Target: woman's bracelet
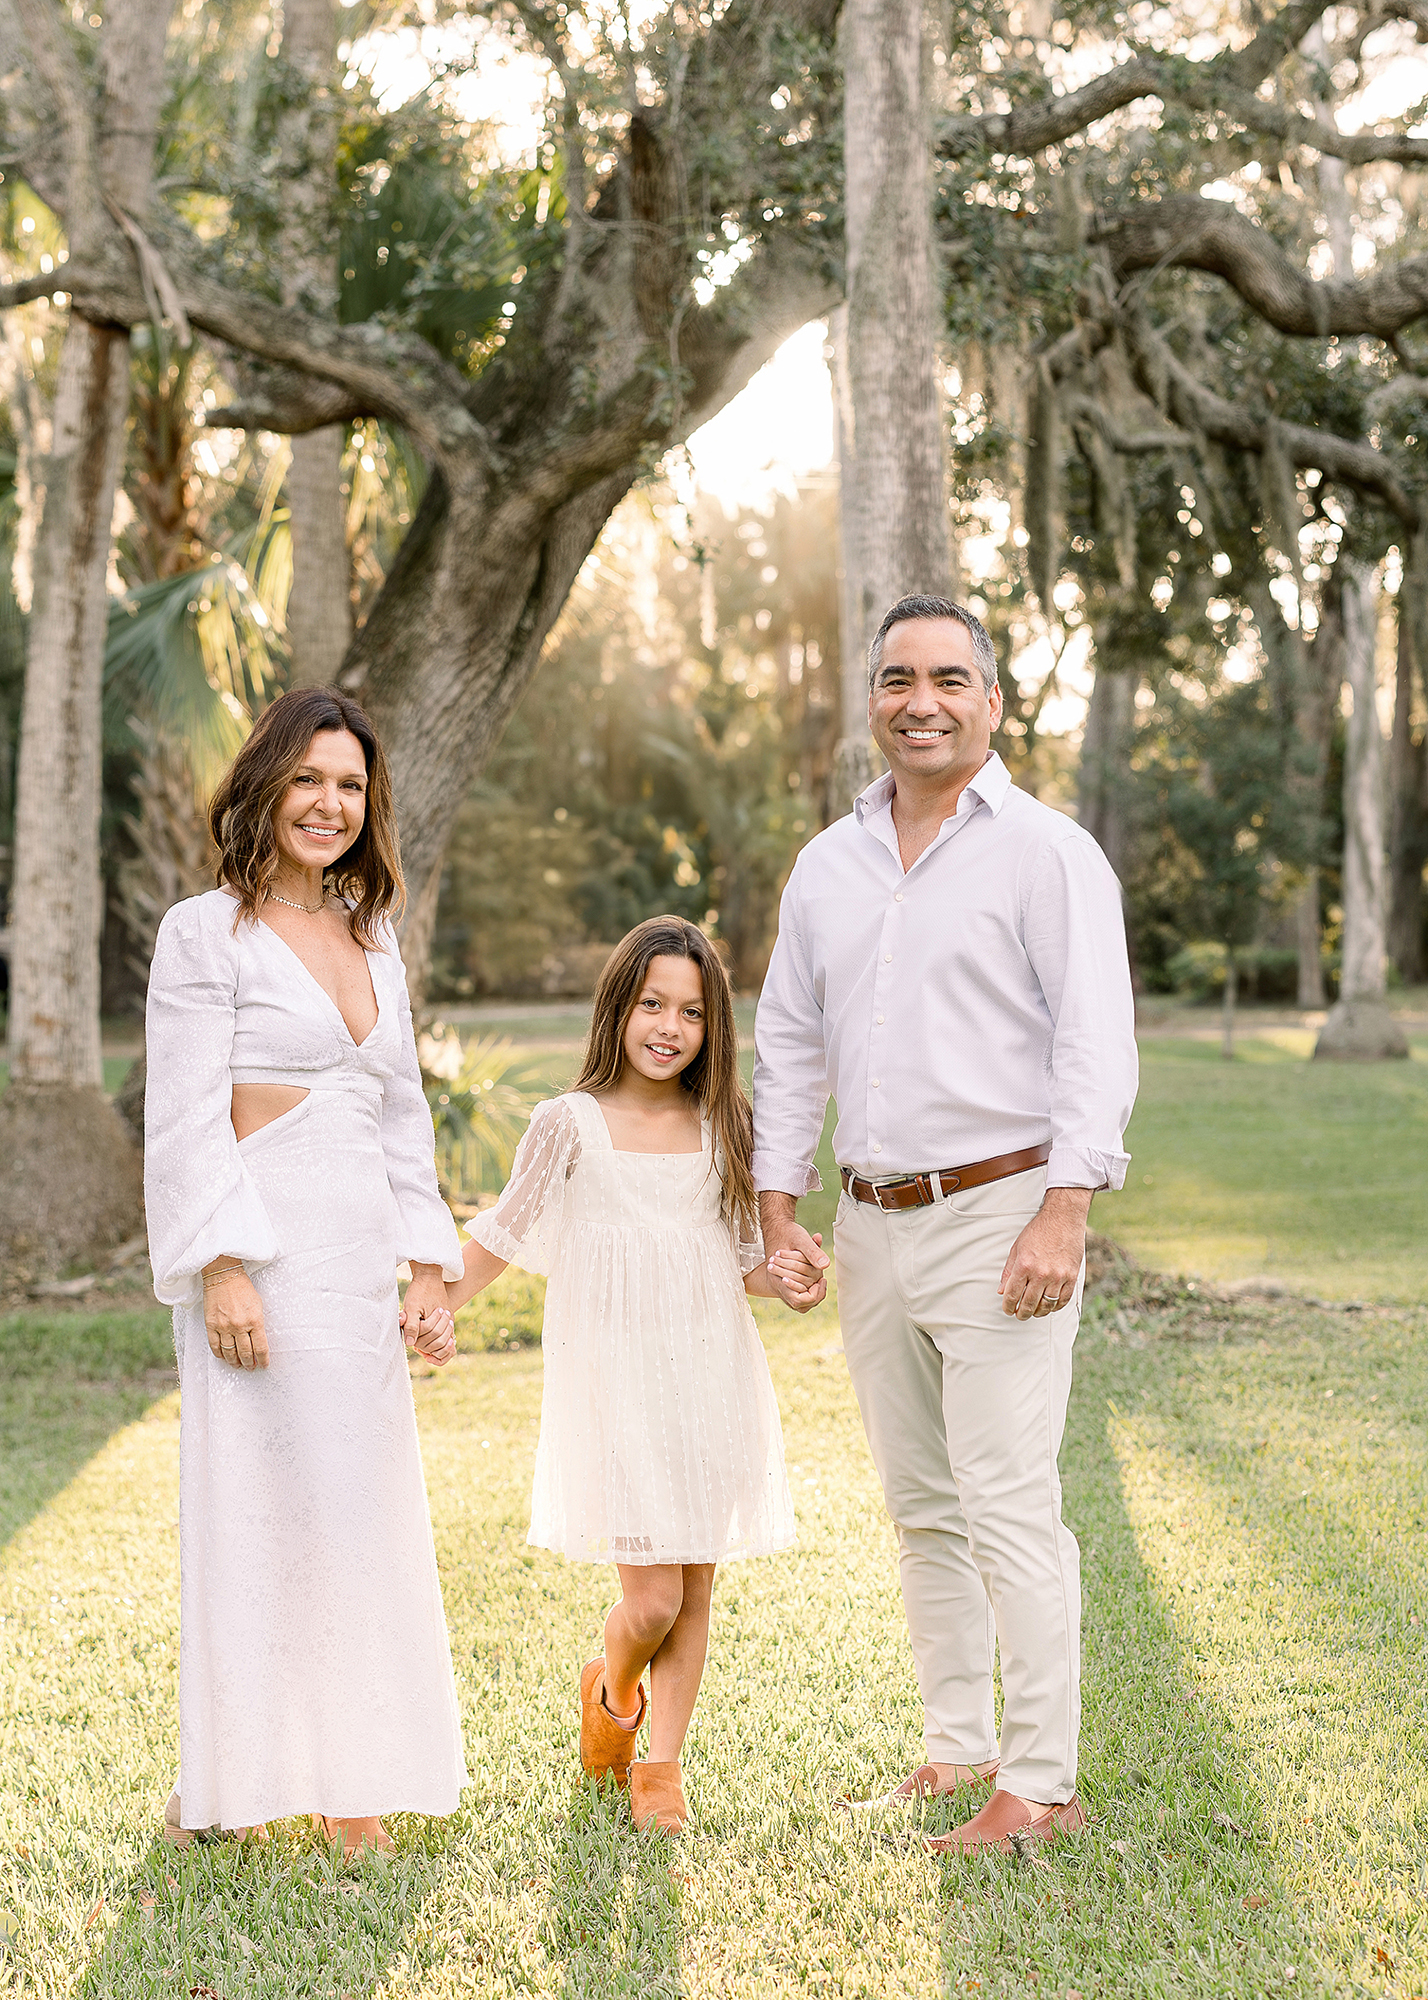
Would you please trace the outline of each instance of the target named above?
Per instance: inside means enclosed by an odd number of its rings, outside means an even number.
[[[238,1273],[247,1275],[245,1266],[241,1261],[227,1266],[215,1272],[203,1274],[203,1288],[205,1292],[215,1285]]]

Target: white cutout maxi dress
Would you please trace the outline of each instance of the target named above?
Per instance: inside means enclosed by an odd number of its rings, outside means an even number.
[[[398,1810],[449,1813],[466,1778],[454,1684],[398,1309],[397,1263],[408,1258],[460,1275],[459,1238],[436,1185],[432,1123],[421,1089],[402,963],[390,929],[368,958],[379,1015],[366,1040],[356,1045],[336,1004],[272,928],[235,918],[235,899],[217,890],[175,905],[162,921],[152,964],[147,1007],[146,1204],[156,1295],[172,1306],[180,1379],[180,1794],[184,1827],[243,1826],[312,1810],[339,1818]],[[271,1365],[248,1373],[216,1360],[206,1341],[201,1268],[224,1252],[244,1259],[262,1300]],[[231,1125],[231,1086],[240,1083],[296,1085],[309,1095],[240,1144]]]
[[[781,1550],[797,1539],[779,1416],[766,1359],[741,1280],[765,1258],[757,1234],[742,1238],[721,1214],[722,1187],[708,1127],[699,1153],[653,1155],[615,1150],[603,1113],[589,1093],[573,1092],[536,1106],[499,1204],[467,1225],[468,1233],[498,1257],[548,1277],[542,1341],[545,1378],[528,1542],[579,1560],[637,1565],[712,1563]]]

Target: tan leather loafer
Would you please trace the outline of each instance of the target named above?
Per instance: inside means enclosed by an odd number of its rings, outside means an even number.
[[[887,1793],[867,1800],[846,1800],[842,1802],[849,1811],[860,1811],[898,1807],[948,1795],[963,1786],[987,1784],[995,1785],[998,1766],[994,1761],[986,1772],[979,1772],[975,1766],[960,1764],[953,1767],[955,1774],[951,1784],[940,1781],[936,1766],[929,1763],[920,1767]]]
[[[610,1772],[621,1789],[626,1785],[639,1729],[645,1718],[647,1703],[644,1687],[640,1688],[639,1712],[633,1726],[625,1728],[611,1716],[604,1703],[605,1658],[599,1657],[588,1662],[582,1671],[580,1682],[581,1721],[580,1752],[582,1767],[586,1774],[598,1777]]]
[[[930,1852],[972,1854],[990,1852],[1013,1853],[1033,1844],[1048,1844],[1086,1827],[1087,1818],[1077,1796],[1065,1803],[1033,1808],[1006,1791],[996,1790],[986,1805],[969,1821],[945,1835],[927,1838],[924,1844]]]
[[[637,1828],[644,1830],[652,1826],[668,1835],[677,1835],[684,1830],[689,1814],[682,1788],[680,1764],[676,1761],[650,1762],[635,1760],[629,1766],[629,1783],[632,1817]]]

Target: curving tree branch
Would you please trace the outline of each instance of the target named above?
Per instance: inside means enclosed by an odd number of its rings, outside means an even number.
[[[1200,62],[1144,49],[1075,91],[1003,112],[961,115],[947,120],[940,129],[936,150],[949,161],[989,150],[1026,158],[1082,132],[1105,117],[1141,99],[1154,98],[1217,113],[1250,130],[1288,145],[1305,145],[1355,165],[1380,160],[1419,163],[1428,161],[1428,139],[1402,134],[1342,134],[1326,119],[1258,98],[1258,89],[1328,9],[1320,0],[1301,0],[1282,10],[1243,47]],[[1419,18],[1412,0],[1399,0],[1381,18]]]
[[[1255,456],[1276,450],[1297,470],[1319,469],[1324,477],[1388,508],[1410,532],[1418,531],[1422,518],[1418,504],[1400,482],[1389,459],[1370,444],[1313,427],[1278,421],[1263,407],[1225,399],[1200,381],[1142,315],[1132,312],[1121,317],[1126,346],[1138,384],[1169,421],[1186,432]]]
[[[1428,313],[1428,255],[1405,259],[1361,279],[1311,280],[1268,233],[1244,217],[1230,204],[1185,194],[1146,204],[1102,225],[1091,239],[1107,249],[1118,285],[1140,272],[1171,268],[1197,269],[1223,278],[1259,316],[1284,334],[1311,337],[1374,335],[1387,341]]]

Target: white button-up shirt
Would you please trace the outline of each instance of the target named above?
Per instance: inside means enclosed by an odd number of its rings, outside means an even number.
[[[1015,788],[995,753],[962,791],[956,812],[910,869],[904,871],[892,816],[893,778],[882,776],[856,800],[853,813],[819,834],[799,855],[782,900],[779,935],[757,1009],[754,1105],[756,1187],[801,1195],[821,1185],[814,1162],[830,1091],[839,1111],[833,1146],[838,1164],[878,1178],[965,1165],[1050,1141],[1047,1186],[1121,1187],[1129,1162],[1122,1141],[1139,1081],[1133,1005],[1118,882],[1096,842],[1071,820]]]

